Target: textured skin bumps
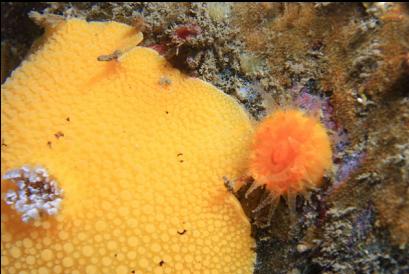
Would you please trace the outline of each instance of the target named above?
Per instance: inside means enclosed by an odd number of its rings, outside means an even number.
[[[65,191],[62,208],[57,217],[44,217],[25,225],[18,214],[1,201],[1,227],[2,273],[111,273],[196,273],[210,271],[217,273],[252,273],[255,255],[252,249],[254,242],[250,235],[250,226],[238,203],[224,188],[222,176],[238,177],[245,168],[251,131],[249,119],[237,103],[209,84],[183,75],[152,50],[134,46],[143,38],[130,27],[116,23],[88,23],[78,20],[69,20],[47,30],[44,42],[13,74],[1,88],[1,130],[2,136],[1,173],[26,165],[43,165]],[[97,61],[98,56],[110,54],[119,48],[125,52],[118,59],[106,62]],[[2,180],[2,196],[12,185]]]

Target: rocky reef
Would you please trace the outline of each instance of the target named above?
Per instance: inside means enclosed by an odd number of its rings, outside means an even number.
[[[311,192],[308,198],[298,197],[296,205],[296,220],[290,220],[288,206],[282,198],[269,227],[261,228],[254,222],[252,232],[257,242],[257,258],[255,273],[409,273],[409,18],[409,5],[405,3],[196,3],[141,3],[137,2],[77,3],[19,3],[7,2],[1,4],[1,83],[27,55],[32,44],[42,33],[42,25],[50,22],[49,18],[62,18],[77,17],[89,20],[112,20],[130,24],[144,33],[142,45],[156,50],[175,66],[188,74],[210,82],[228,94],[237,98],[255,120],[260,120],[277,107],[292,104],[318,114],[333,136],[334,170],[325,176],[323,186]],[[251,186],[247,183],[236,194],[250,220],[255,220],[252,211],[265,195],[265,189],[259,188],[246,198],[245,192]],[[2,141],[2,147],[8,145]]]

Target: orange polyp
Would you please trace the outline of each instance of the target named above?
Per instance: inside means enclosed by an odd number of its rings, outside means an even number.
[[[266,185],[266,189],[275,197],[285,196],[289,198],[303,193],[310,188],[317,187],[321,184],[323,175],[325,171],[330,169],[332,165],[332,154],[331,150],[330,139],[324,126],[316,119],[299,110],[293,109],[288,110],[279,110],[274,112],[263,121],[258,127],[255,132],[250,161],[250,174],[254,179],[256,185]]]

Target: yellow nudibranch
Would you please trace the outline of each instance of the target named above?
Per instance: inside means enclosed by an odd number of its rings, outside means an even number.
[[[142,35],[129,26],[112,22],[87,22],[76,19],[64,21],[46,29],[45,39],[1,87],[1,132],[2,136],[1,173],[2,177],[1,226],[1,273],[206,273],[252,273],[255,258],[254,241],[250,235],[250,225],[237,201],[224,188],[222,176],[237,177],[244,172],[252,130],[247,114],[235,101],[205,82],[185,76],[171,66],[153,50],[136,46],[142,39]],[[49,204],[43,203],[26,210],[19,202],[34,194],[38,197],[47,197]],[[117,52],[115,58],[100,58]],[[164,76],[168,80],[166,86],[160,83]]]

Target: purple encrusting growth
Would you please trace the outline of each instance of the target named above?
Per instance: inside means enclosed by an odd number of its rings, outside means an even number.
[[[350,244],[352,245],[361,241],[363,241],[371,230],[375,219],[375,215],[373,205],[370,204],[367,208],[360,212],[355,220],[352,224],[352,235],[350,239]]]
[[[315,95],[311,93],[316,93],[314,82],[309,81],[304,87],[296,86],[290,90],[293,100],[293,101],[296,106],[314,114],[320,119],[327,129],[333,133],[332,137],[334,144],[334,161],[337,166],[337,170],[335,176],[334,186],[337,187],[347,180],[350,174],[359,167],[362,161],[364,154],[361,150],[348,153],[344,151],[350,146],[346,130],[332,119],[333,109],[328,97],[324,95]]]
[[[311,93],[315,90],[313,84],[308,83],[303,87],[295,86],[290,92],[293,98],[293,101],[296,107],[303,109],[311,113],[317,117],[319,117],[321,121],[329,131],[333,133],[332,138],[336,144],[335,146],[337,151],[343,150],[349,144],[345,130],[340,126],[332,119],[333,109],[328,97],[324,95],[315,95]]]
[[[308,93],[308,88],[304,87],[303,87],[296,96],[294,100],[295,104],[300,107],[309,111],[316,112],[316,111],[320,111],[325,101],[318,96]]]
[[[322,95],[323,96],[317,95],[313,95],[310,90],[312,89],[308,84],[299,90],[296,88],[292,90],[293,101],[297,107],[304,109],[310,112],[319,116],[322,122],[326,127],[327,129],[338,133],[343,131],[332,119],[333,108],[329,101],[329,97]]]
[[[336,171],[335,178],[335,184],[334,182],[335,187],[337,187],[341,184],[346,181],[351,173],[358,168],[361,163],[364,156],[364,154],[361,150],[356,152],[352,152],[354,153],[344,155],[342,161],[338,166],[337,173]]]

